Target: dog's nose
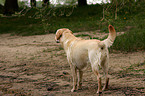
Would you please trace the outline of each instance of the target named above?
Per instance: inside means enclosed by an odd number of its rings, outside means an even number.
[[[59,40],[56,40],[56,43],[60,43]]]

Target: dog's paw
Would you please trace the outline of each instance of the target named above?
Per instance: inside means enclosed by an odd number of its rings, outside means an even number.
[[[73,89],[72,88],[71,92],[75,92],[77,90]]]
[[[102,94],[102,91],[97,91],[97,94]]]
[[[82,90],[82,86],[77,86],[77,90]]]
[[[102,90],[105,91],[109,89],[109,88],[104,86]]]

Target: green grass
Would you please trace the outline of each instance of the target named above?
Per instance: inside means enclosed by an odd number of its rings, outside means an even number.
[[[135,18],[130,17],[131,20],[126,20],[126,21],[128,25],[125,26],[132,26],[130,30],[126,30],[124,35],[118,36],[117,37],[114,43],[112,48],[117,50],[129,52],[134,51],[143,50],[144,52],[145,48],[145,33],[144,24],[145,20],[143,16],[145,15],[143,13],[139,13],[139,14],[134,17]]]
[[[133,51],[144,50],[145,48],[145,29],[143,33],[142,31],[144,30],[140,29],[134,29],[136,28],[132,29],[131,31],[127,32],[123,35],[117,37],[115,41],[115,43],[114,43],[112,48],[117,50],[129,52]]]
[[[6,33],[10,33],[12,35],[20,35],[24,36],[37,35],[47,34],[51,33],[55,33],[57,29],[62,28],[68,28],[74,32],[83,31],[87,31],[102,30],[99,32],[107,32],[108,34],[108,25],[110,24],[114,26],[117,32],[125,32],[125,34],[117,37],[111,49],[116,50],[118,50],[128,52],[140,50],[144,50],[145,48],[145,43],[144,45],[145,38],[144,21],[145,23],[144,6],[142,3],[137,3],[137,4],[130,7],[122,7],[118,12],[118,16],[116,21],[114,18],[115,7],[111,7],[108,12],[105,13],[105,20],[101,21],[103,13],[102,14],[103,7],[104,5],[91,5],[83,7],[72,7],[74,6],[55,8],[48,8],[44,10],[40,8],[34,9],[29,10],[25,16],[9,17],[0,17],[0,34]],[[131,26],[131,28],[127,30],[127,26]],[[109,4],[104,6],[110,6]],[[48,15],[46,14],[51,13]]]
[[[1,24],[0,22],[0,32],[1,34],[6,33],[11,33],[13,36],[13,34],[25,36],[26,35],[35,35],[44,34],[43,29],[41,25],[41,21],[40,20],[36,20],[25,17],[10,17],[6,18],[2,17],[0,19]]]

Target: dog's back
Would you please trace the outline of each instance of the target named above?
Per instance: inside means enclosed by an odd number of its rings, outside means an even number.
[[[107,46],[102,42],[98,40],[81,40],[76,42],[75,43],[70,50],[71,54],[70,52],[72,58],[70,58],[74,64],[78,69],[82,69],[86,66],[89,61],[91,63],[96,62],[97,64],[97,61],[99,65],[101,61],[100,62],[101,58],[103,61],[103,58],[107,57],[108,51]]]

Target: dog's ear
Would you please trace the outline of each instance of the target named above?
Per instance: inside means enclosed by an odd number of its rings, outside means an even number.
[[[61,36],[62,38],[63,32],[68,32],[72,34],[74,33],[68,29],[64,28],[60,29],[58,29],[56,33],[55,39],[57,43],[59,43]]]
[[[59,41],[62,36],[63,30],[62,29],[58,29],[56,33],[55,40],[57,43]]]
[[[61,28],[63,29],[58,29],[56,33],[55,39],[58,44],[60,40],[60,39],[62,36],[63,32],[67,30],[66,28]]]
[[[63,32],[60,28],[60,30],[57,30],[56,35],[56,40],[59,40],[61,37]]]

